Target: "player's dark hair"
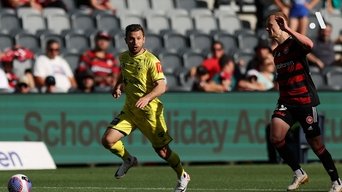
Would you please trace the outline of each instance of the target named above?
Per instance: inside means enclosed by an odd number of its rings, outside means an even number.
[[[288,17],[283,12],[279,11],[274,11],[276,12],[271,12],[267,17],[266,23],[267,22],[268,22],[270,16],[275,15],[273,16],[278,16],[284,18],[284,19],[288,24],[289,22]]]
[[[125,36],[127,37],[129,33],[138,31],[142,31],[143,36],[145,36],[144,30],[142,26],[139,24],[130,24],[132,25],[128,25],[125,30]]]

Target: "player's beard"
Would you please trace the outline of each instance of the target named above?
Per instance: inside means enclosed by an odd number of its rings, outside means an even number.
[[[143,48],[143,46],[138,46],[140,47],[130,47],[130,52],[134,55],[136,55],[140,53]]]

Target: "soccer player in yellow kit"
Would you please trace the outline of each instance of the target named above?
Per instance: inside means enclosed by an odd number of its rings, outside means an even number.
[[[124,161],[115,174],[116,179],[122,178],[131,167],[137,164],[137,159],[126,150],[121,140],[125,136],[129,135],[137,127],[148,139],[151,143],[157,154],[167,162],[177,174],[178,180],[175,188],[175,192],[185,192],[191,177],[184,171],[178,154],[170,149],[169,144],[172,140],[168,133],[163,114],[163,105],[157,97],[163,94],[166,89],[166,84],[165,79],[160,62],[153,54],[144,48],[145,39],[144,30],[140,24],[133,24],[126,27],[125,40],[129,50],[120,54],[121,76],[118,83],[114,87],[112,94],[114,98],[119,98],[124,88],[126,95],[126,100],[122,111],[111,123],[104,134],[102,140],[103,146],[122,159]]]

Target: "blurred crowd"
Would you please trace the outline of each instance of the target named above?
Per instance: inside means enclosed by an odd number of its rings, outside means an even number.
[[[120,70],[120,65],[118,61],[118,55],[110,51],[113,35],[107,31],[97,31],[94,40],[94,46],[80,54],[77,67],[73,69],[61,53],[61,42],[51,39],[46,42],[45,51],[40,53],[17,44],[0,52],[1,65],[0,70],[0,93],[83,93],[108,92],[117,81]],[[275,42],[270,42],[266,34],[259,36],[256,46],[252,48],[248,59],[244,59],[243,55],[238,57],[226,48],[224,43],[217,39],[211,44],[210,50],[201,62],[180,74],[182,85],[189,88],[183,89],[173,89],[169,86],[169,91],[180,90],[203,92],[214,92],[221,93],[235,91],[267,91],[277,89],[275,81],[275,66],[273,60],[272,50]],[[314,8],[322,2],[318,0],[305,1],[301,0],[287,1],[280,0],[270,1],[255,0],[256,12],[258,21],[253,33],[264,32],[264,19],[270,9],[283,11],[289,18],[290,27],[311,37],[316,44],[308,57],[311,66],[319,71],[331,66],[342,66],[342,59],[336,53],[336,45],[342,45],[342,34],[335,39],[332,38],[332,31],[335,26],[331,23],[325,22],[326,28],[317,28],[314,35],[310,34],[310,29],[314,28],[309,18],[317,9]],[[57,7],[69,11],[65,1],[59,0],[3,0],[2,7],[9,9],[17,9],[21,7],[31,7],[40,11],[48,7]],[[116,14],[119,10],[107,0],[89,0],[77,2],[79,9],[106,11],[110,14]],[[341,0],[323,0],[323,5],[319,8],[324,17],[332,15],[341,17]],[[230,5],[232,1],[216,0],[213,9],[220,9]]]

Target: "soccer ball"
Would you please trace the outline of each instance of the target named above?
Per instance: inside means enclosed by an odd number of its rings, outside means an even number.
[[[28,177],[22,174],[15,174],[17,175],[13,175],[8,182],[8,191],[11,192],[31,192],[32,184]]]

